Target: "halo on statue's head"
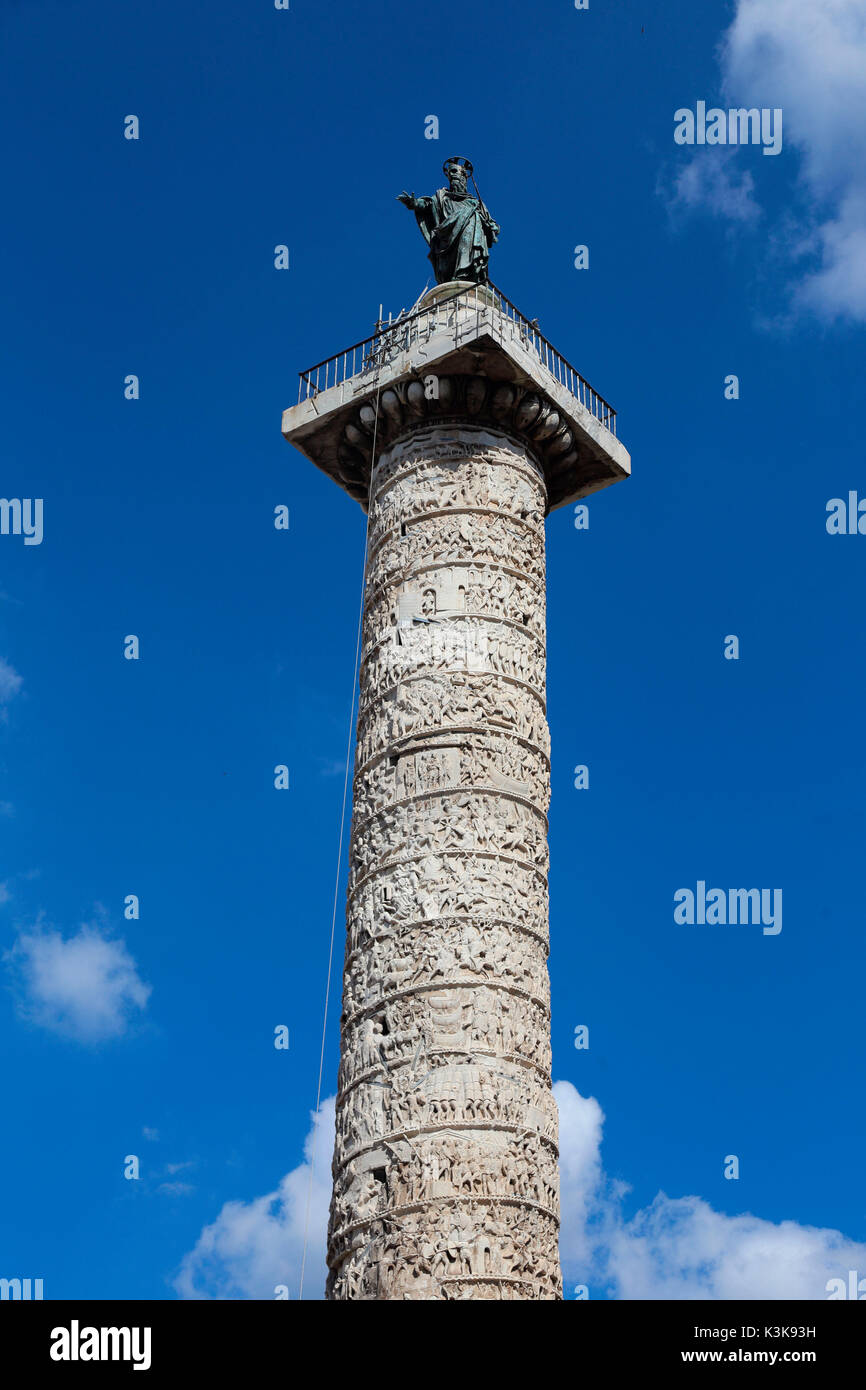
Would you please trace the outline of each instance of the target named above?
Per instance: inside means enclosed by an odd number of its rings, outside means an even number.
[[[468,158],[460,156],[457,156],[448,158],[443,164],[443,172],[447,174],[449,166],[456,164],[464,169],[468,178],[473,172],[473,164]]]

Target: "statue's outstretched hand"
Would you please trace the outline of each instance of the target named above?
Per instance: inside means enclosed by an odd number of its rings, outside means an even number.
[[[416,203],[415,194],[405,191],[404,191],[399,195],[397,195],[397,200],[404,204],[408,208],[414,210]]]

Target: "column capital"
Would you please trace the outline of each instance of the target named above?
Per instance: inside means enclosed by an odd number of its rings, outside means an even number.
[[[370,337],[302,374],[299,403],[283,413],[282,432],[287,439],[366,508],[372,457],[406,433],[433,424],[489,425],[522,440],[537,459],[545,475],[549,511],[584,497],[630,475],[630,455],[617,438],[614,410],[494,286],[452,283],[427,292],[410,313],[382,326]]]

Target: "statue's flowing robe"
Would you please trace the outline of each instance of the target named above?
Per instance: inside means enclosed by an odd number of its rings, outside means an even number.
[[[429,255],[438,283],[454,280],[463,280],[486,284],[489,247],[497,240],[499,228],[478,198],[468,194],[458,195],[448,189],[439,189],[431,196],[416,199],[415,213],[418,224],[430,248]]]

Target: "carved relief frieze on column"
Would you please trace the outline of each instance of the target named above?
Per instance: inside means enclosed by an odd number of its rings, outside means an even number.
[[[487,423],[425,421],[420,411],[416,424],[391,441],[373,465],[350,864],[336,1147],[328,1258],[331,1299],[555,1299],[561,1296],[558,1254],[557,1118],[550,1085],[547,854],[549,747],[545,702],[544,471],[525,439]]]

